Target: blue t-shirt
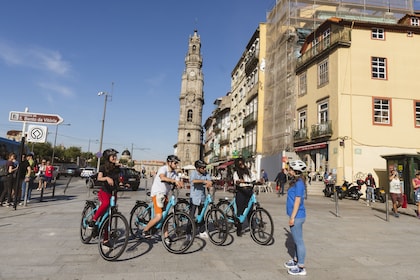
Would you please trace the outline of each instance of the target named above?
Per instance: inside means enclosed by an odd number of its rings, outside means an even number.
[[[190,176],[190,186],[191,184],[190,192],[190,196],[191,200],[194,205],[199,205],[205,202],[205,191],[206,187],[205,184],[201,183],[193,183],[193,180],[202,180],[211,181],[211,177],[209,173],[205,172],[207,173],[202,174],[196,170],[193,170]]]
[[[296,197],[300,197],[301,199],[297,214],[295,218],[304,218],[306,217],[306,213],[304,205],[304,201],[305,185],[303,181],[299,178],[295,184],[291,187],[288,189],[287,196],[286,211],[288,216],[290,217],[293,211],[294,202]]]

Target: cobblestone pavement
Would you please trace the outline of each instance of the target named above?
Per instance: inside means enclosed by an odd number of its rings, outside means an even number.
[[[196,238],[194,244],[185,254],[175,255],[166,251],[160,242],[141,242],[131,239],[125,252],[117,261],[109,262],[101,259],[96,243],[85,245],[80,242],[79,233],[80,215],[88,194],[82,179],[74,177],[64,195],[65,180],[61,180],[57,186],[54,199],[51,195],[51,190],[47,191],[42,202],[38,202],[39,192],[34,190],[32,201],[25,207],[19,205],[17,209],[0,207],[0,279],[84,279],[88,280],[103,279],[200,279],[204,280],[209,279],[291,279],[296,278],[317,279],[418,279],[417,267],[419,262],[420,246],[420,220],[414,217],[415,205],[409,205],[407,209],[402,209],[400,218],[389,216],[387,221],[385,204],[377,203],[371,207],[367,207],[364,200],[355,201],[343,199],[337,206],[330,198],[310,194],[305,202],[308,214],[304,229],[304,238],[307,249],[307,276],[289,276],[282,263],[289,259],[290,236],[285,213],[285,196],[278,197],[275,193],[262,193],[257,197],[262,206],[270,212],[274,220],[275,230],[273,242],[267,246],[257,245],[246,232],[241,238],[231,234],[224,246],[215,246],[207,240]],[[127,218],[136,199],[145,199],[145,193],[143,188],[151,185],[151,181],[143,180],[140,190],[136,192],[126,191],[119,199],[119,209]],[[232,196],[232,194],[218,191],[216,197]]]

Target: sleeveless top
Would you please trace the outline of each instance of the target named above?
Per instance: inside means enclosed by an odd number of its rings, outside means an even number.
[[[415,191],[416,190],[420,187],[420,179],[416,178],[413,179],[413,180],[415,184],[415,185],[413,186]]]

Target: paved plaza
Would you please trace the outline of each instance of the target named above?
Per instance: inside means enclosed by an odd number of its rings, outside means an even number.
[[[225,245],[219,247],[206,240],[197,237],[193,245],[185,254],[175,255],[166,251],[160,242],[131,240],[125,252],[117,261],[109,262],[102,259],[99,254],[97,244],[82,244],[79,235],[79,225],[84,202],[89,196],[83,180],[79,178],[73,178],[64,194],[65,180],[59,181],[53,199],[50,190],[45,194],[43,202],[38,202],[39,192],[34,191],[32,200],[26,207],[18,206],[16,210],[4,207],[0,208],[0,279],[67,279],[71,280],[120,279],[149,279],[153,280],[196,279],[240,280],[255,279],[294,279],[298,278],[315,279],[418,279],[417,269],[420,253],[420,220],[414,217],[415,205],[409,205],[407,209],[403,209],[399,219],[390,215],[387,220],[385,204],[376,202],[372,207],[367,207],[363,198],[359,202],[346,199],[339,201],[338,207],[332,199],[317,195],[310,191],[306,204],[308,217],[304,226],[304,238],[307,249],[307,276],[289,276],[282,263],[290,259],[289,250],[291,238],[287,224],[288,220],[285,214],[285,202],[286,196],[280,197],[273,193],[262,193],[257,197],[262,206],[270,212],[274,221],[275,230],[273,242],[267,246],[257,245],[246,232],[241,238],[234,234],[230,235]],[[137,199],[145,199],[144,187],[152,182],[143,180],[139,192],[126,191],[119,200],[119,209],[128,219],[130,210]],[[217,191],[216,197],[231,197],[233,194]]]

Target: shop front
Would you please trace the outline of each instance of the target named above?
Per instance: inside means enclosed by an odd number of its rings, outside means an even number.
[[[313,172],[321,178],[325,171],[328,171],[328,142],[322,142],[318,143],[295,147],[295,151],[302,160],[307,164],[308,168],[308,172]]]

